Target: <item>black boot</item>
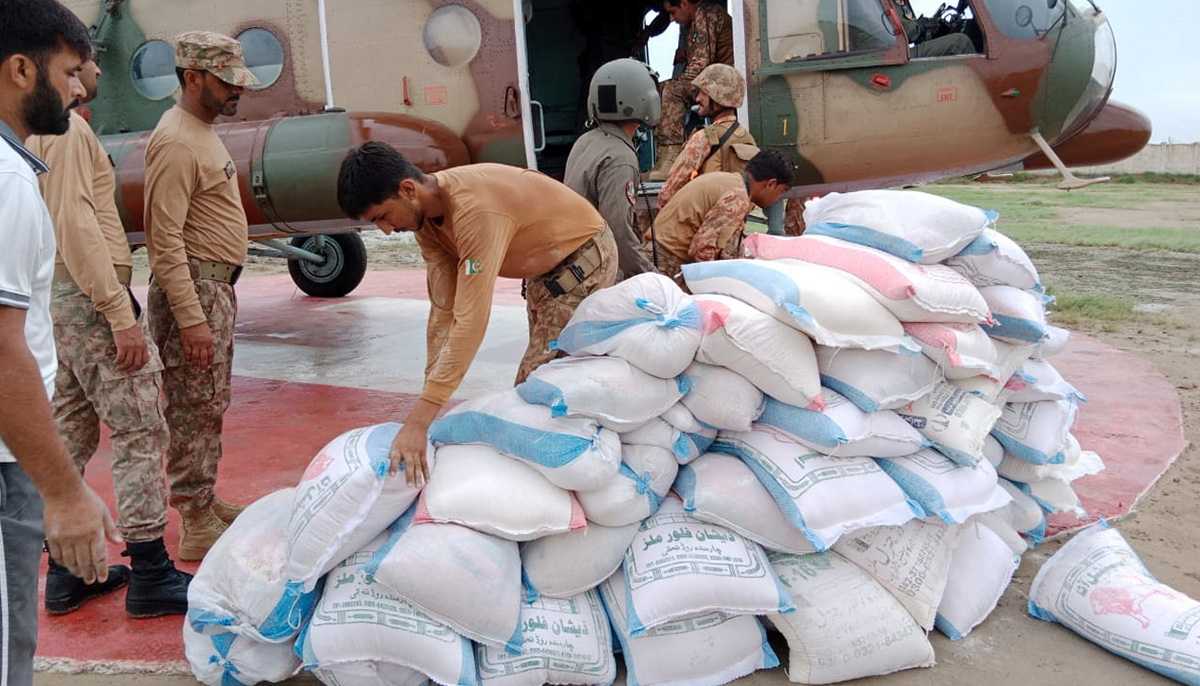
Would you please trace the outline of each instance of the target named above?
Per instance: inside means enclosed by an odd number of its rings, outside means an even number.
[[[187,593],[192,575],[176,569],[161,538],[152,541],[127,544],[126,554],[131,558],[132,574],[126,596],[126,611],[131,617],[143,618],[174,614],[186,614],[188,608]]]
[[[127,585],[130,579],[130,568],[123,565],[114,565],[109,567],[109,573],[106,581],[87,584],[82,579],[71,574],[69,570],[50,557],[46,581],[44,606],[47,613],[53,615],[66,614],[79,608],[89,600],[109,593]]]

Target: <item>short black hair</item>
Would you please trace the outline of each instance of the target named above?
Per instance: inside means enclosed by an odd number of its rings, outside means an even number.
[[[776,180],[780,184],[789,187],[793,185],[795,173],[795,165],[776,149],[768,148],[760,151],[747,163],[746,171],[756,181]]]
[[[79,53],[80,58],[86,61],[92,54],[92,45],[88,29],[78,17],[56,0],[0,0],[0,64],[17,54],[26,55],[41,67],[60,46],[64,42]]]
[[[378,204],[397,195],[400,182],[406,179],[420,180],[424,176],[422,171],[416,167],[403,155],[389,144],[377,141],[369,141],[349,152],[342,162],[339,172],[337,186],[337,201],[344,214],[354,219],[360,218],[369,206]]]

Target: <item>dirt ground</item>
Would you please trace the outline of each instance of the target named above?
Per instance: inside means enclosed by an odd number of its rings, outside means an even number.
[[[1144,311],[1136,320],[1105,327],[1073,327],[1151,362],[1177,387],[1182,404],[1186,435],[1191,445],[1139,505],[1135,514],[1117,525],[1159,581],[1200,599],[1200,508],[1195,507],[1200,486],[1200,327],[1200,255],[1039,245],[1027,247],[1045,282],[1057,284],[1063,292],[1120,294],[1134,299]],[[1029,587],[1041,564],[1061,546],[1062,541],[1051,541],[1028,553],[993,616],[962,641],[951,642],[936,632],[931,636],[938,660],[937,667],[862,680],[863,686],[962,686],[1004,684],[1040,684],[1074,686],[1168,684],[1173,682],[1096,647],[1062,627],[1034,619],[1025,612]],[[115,676],[38,674],[36,686],[180,686],[197,682],[186,676],[119,675]],[[391,269],[420,264],[412,245],[401,237],[386,238],[375,232],[367,233],[372,269]],[[1187,224],[1200,214],[1200,192],[1196,202],[1176,209],[1148,208],[1157,225]],[[758,686],[788,683],[783,668],[746,677],[734,683]],[[1105,213],[1082,208],[1062,210],[1064,221],[1104,222]],[[316,680],[304,674],[285,683],[314,684]],[[777,652],[786,666],[786,646],[776,639]],[[282,265],[270,263],[252,269],[279,271]]]

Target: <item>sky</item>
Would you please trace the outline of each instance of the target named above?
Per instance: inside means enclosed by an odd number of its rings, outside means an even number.
[[[1200,42],[1200,0],[1095,0],[1110,21],[1117,43],[1117,70],[1111,99],[1136,107],[1148,115],[1153,125],[1151,142],[1200,143],[1200,80],[1195,69],[1185,65],[1200,63],[1200,46],[1191,41]],[[651,41],[651,64],[664,79],[670,75],[670,60],[677,40],[676,25],[672,24],[669,32]],[[936,8],[941,0],[913,0],[917,9]]]

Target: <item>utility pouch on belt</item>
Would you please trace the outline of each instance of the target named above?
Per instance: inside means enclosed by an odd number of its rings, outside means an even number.
[[[558,297],[574,289],[601,266],[601,252],[594,239],[590,239],[585,244],[556,268],[548,279],[542,280],[551,296]]]

